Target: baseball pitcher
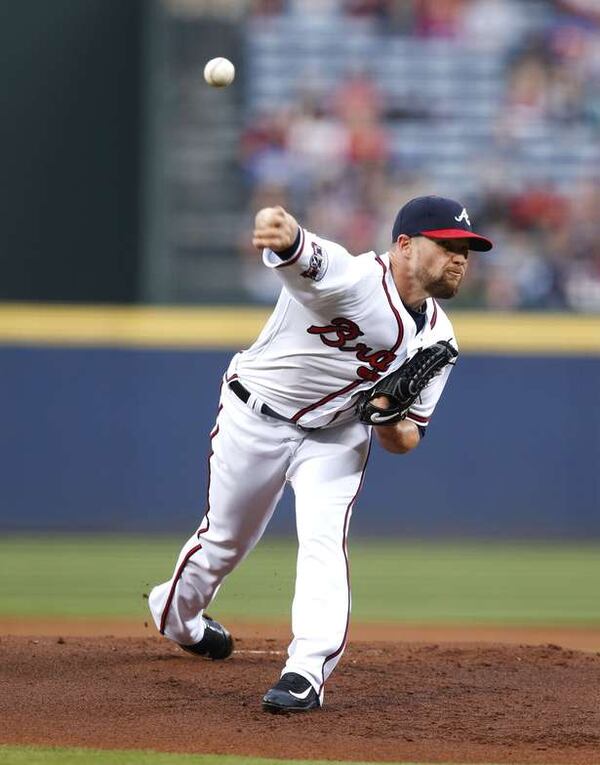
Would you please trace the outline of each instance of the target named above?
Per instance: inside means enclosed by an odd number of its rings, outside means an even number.
[[[472,231],[468,213],[461,203],[438,196],[415,198],[402,207],[394,221],[390,251],[352,256],[341,246],[302,229],[294,217],[281,207],[263,208],[256,216],[253,244],[261,251],[264,267],[275,270],[283,285],[275,310],[251,348],[235,354],[223,379],[217,420],[212,432],[206,512],[201,524],[181,550],[172,578],[150,591],[149,606],[159,632],[193,654],[223,660],[233,652],[233,640],[226,629],[204,613],[226,575],[246,557],[262,535],[288,482],[294,490],[298,540],[297,572],[292,614],[293,639],[280,678],[262,699],[264,710],[277,713],[300,712],[322,707],[325,684],[341,657],[347,640],[351,604],[347,544],[351,511],[362,483],[373,431],[385,450],[402,455],[413,450],[422,440],[458,353],[452,325],[437,301],[455,296],[466,272],[469,250],[489,251],[493,243]]]

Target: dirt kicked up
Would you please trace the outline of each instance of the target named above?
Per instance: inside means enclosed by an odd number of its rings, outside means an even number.
[[[600,761],[600,653],[574,650],[553,644],[530,646],[525,644],[353,641],[327,686],[324,710],[302,715],[272,716],[260,709],[260,696],[277,678],[284,659],[286,641],[279,637],[238,637],[235,655],[223,663],[192,657],[159,637],[72,637],[67,634],[36,637],[15,635],[0,638],[0,713],[3,743],[157,750],[175,752],[241,754],[279,758],[482,763],[559,763],[563,765],[597,765]]]

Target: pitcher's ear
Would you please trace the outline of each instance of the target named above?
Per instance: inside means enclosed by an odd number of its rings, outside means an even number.
[[[406,255],[411,253],[412,247],[412,238],[405,234],[400,234],[394,243],[395,247],[399,253]]]

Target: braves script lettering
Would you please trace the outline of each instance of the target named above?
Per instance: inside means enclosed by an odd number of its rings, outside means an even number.
[[[348,344],[364,334],[356,323],[343,317],[333,318],[330,324],[322,326],[311,325],[306,331],[311,334],[320,335],[321,341],[326,345],[344,352],[353,352],[358,360],[370,365],[357,367],[357,376],[363,380],[376,381],[381,377],[381,373],[385,372],[397,355],[389,350],[383,349],[375,351],[364,342],[359,342],[353,345]]]

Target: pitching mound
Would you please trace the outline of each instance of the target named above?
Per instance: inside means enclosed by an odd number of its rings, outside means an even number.
[[[293,716],[272,716],[260,710],[260,696],[277,678],[284,659],[284,643],[278,640],[240,640],[233,658],[221,663],[192,657],[160,638],[50,638],[5,637],[0,639],[0,714],[4,742],[109,748],[152,749],[177,752],[245,754],[283,758],[423,761],[428,762],[546,763],[597,765],[600,760],[600,655],[562,649],[556,646],[528,646],[441,644],[357,643],[351,646],[327,687],[325,708],[318,712]]]

